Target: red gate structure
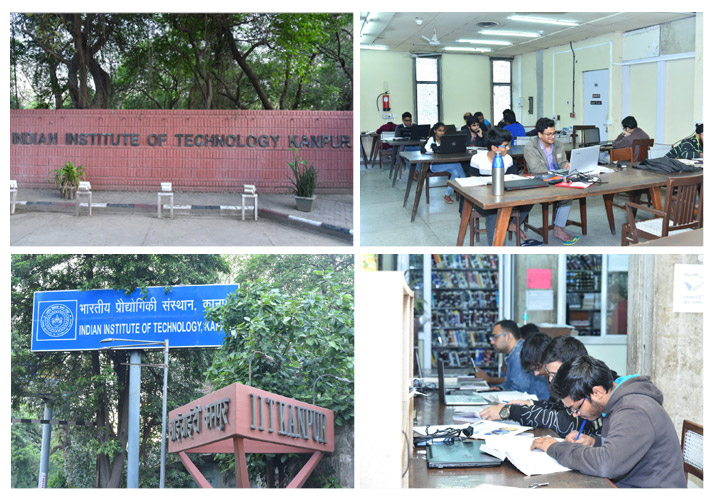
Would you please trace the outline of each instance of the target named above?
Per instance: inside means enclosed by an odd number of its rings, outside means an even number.
[[[311,457],[289,484],[287,488],[298,488],[304,484],[324,454],[334,451],[334,428],[333,411],[241,384],[235,383],[169,412],[168,452],[177,453],[183,464],[201,488],[212,487],[189,457],[188,453],[233,453],[235,457],[235,466],[237,486],[242,489],[250,486],[246,463],[246,453],[312,453]]]

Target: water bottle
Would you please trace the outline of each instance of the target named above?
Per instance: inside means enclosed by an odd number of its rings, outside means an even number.
[[[523,325],[529,324],[528,323],[528,313],[526,305],[524,308],[523,317]]]
[[[495,152],[495,156],[492,165],[492,194],[495,196],[500,196],[504,194],[504,163],[502,158],[500,152]]]

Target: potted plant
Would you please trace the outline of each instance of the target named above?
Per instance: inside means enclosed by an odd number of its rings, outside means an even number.
[[[307,161],[301,158],[298,149],[292,148],[291,150],[295,152],[294,160],[288,164],[292,171],[294,178],[290,179],[292,183],[292,191],[295,196],[296,205],[298,210],[307,212],[312,211],[314,202],[316,198],[314,194],[317,184],[317,173],[316,169],[313,165],[309,165]]]
[[[56,186],[59,190],[63,198],[68,199],[74,199],[76,196],[76,190],[80,180],[85,180],[85,168],[80,165],[75,166],[72,162],[67,161],[63,167],[50,171],[48,182],[52,182],[53,177]]]

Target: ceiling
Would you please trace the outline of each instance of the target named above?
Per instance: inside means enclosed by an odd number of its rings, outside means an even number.
[[[692,16],[695,13],[658,13],[636,12],[629,13],[603,12],[516,13],[474,12],[465,13],[437,12],[402,13],[362,12],[360,25],[361,35],[360,47],[371,45],[386,46],[389,50],[417,54],[450,52],[443,47],[472,47],[491,48],[487,56],[508,57],[611,33],[635,30]],[[488,36],[477,33],[483,29],[477,23],[494,22],[496,26],[486,29],[538,32],[542,35],[538,38],[525,38],[509,36]],[[507,18],[515,14],[574,21],[580,25],[575,27],[516,21]],[[508,41],[513,45],[503,46],[459,43],[455,40],[462,39],[491,39]],[[432,38],[435,31],[440,45],[433,45],[422,37]],[[416,17],[423,19],[421,25],[416,24]]]

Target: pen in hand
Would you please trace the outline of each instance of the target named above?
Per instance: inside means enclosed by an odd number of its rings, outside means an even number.
[[[580,438],[582,431],[587,421],[584,419],[580,428],[578,434],[576,438],[576,442]]]

